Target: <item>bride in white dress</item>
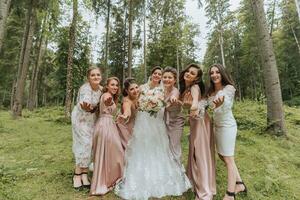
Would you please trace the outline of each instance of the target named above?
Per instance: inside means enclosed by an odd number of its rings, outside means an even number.
[[[133,131],[133,135],[128,145],[125,155],[126,164],[122,181],[115,187],[115,193],[119,196],[124,199],[145,200],[151,197],[161,198],[161,197],[169,195],[178,196],[189,189],[191,185],[186,175],[184,170],[176,161],[170,150],[168,137],[166,131],[166,126],[163,120],[163,114],[162,110],[164,93],[163,88],[159,83],[161,78],[162,72],[161,68],[157,67],[152,70],[151,81],[148,83],[141,86],[141,95],[139,99],[140,107],[136,117],[135,125]]]

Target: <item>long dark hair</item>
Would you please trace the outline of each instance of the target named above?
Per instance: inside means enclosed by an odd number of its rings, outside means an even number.
[[[123,97],[124,97],[128,96],[128,92],[127,92],[131,84],[136,84],[136,82],[134,78],[126,78],[124,82],[124,86],[122,92]]]
[[[120,92],[120,82],[118,78],[116,77],[111,77],[107,79],[105,88],[103,89],[103,93],[109,92],[108,91],[107,87],[110,82],[110,81],[114,80],[118,82],[118,89],[117,93],[113,95],[113,99],[116,104],[118,103],[118,99]]]
[[[192,63],[188,65],[187,65],[185,69],[180,73],[179,78],[179,87],[180,95],[182,96],[185,90],[187,89],[185,84],[184,75],[191,67],[196,68],[198,70],[197,73],[197,77],[193,84],[190,87],[193,85],[197,84],[199,86],[201,94],[201,96],[205,94],[205,86],[202,78],[203,74],[203,72],[201,68],[198,64]]]
[[[209,80],[209,84],[207,92],[207,95],[211,95],[215,90],[215,87],[213,81],[211,80],[210,73],[211,69],[214,67],[218,68],[219,71],[221,75],[221,82],[223,86],[229,85],[233,85],[231,86],[235,87],[234,81],[232,79],[230,75],[226,70],[223,65],[217,63],[210,66],[208,72]]]
[[[163,69],[159,66],[156,66],[151,69],[151,73],[149,77],[151,82],[152,79],[152,77],[153,73],[157,70],[160,70],[162,73]],[[158,82],[161,83],[161,80]]]
[[[159,66],[154,66],[151,70],[151,75],[157,70],[163,71],[163,69]]]

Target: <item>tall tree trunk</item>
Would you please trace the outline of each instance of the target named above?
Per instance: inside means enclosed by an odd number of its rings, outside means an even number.
[[[273,3],[272,13],[271,20],[270,32],[270,36],[272,36],[274,24],[275,12],[276,6],[276,2],[278,1],[274,0]]]
[[[11,3],[11,0],[0,0],[0,53],[1,51],[6,28],[6,23],[9,12],[10,7]]]
[[[104,80],[106,80],[108,76],[108,51],[109,35],[110,19],[110,9],[111,5],[110,0],[107,0],[107,8],[106,25],[106,32],[105,49],[105,63],[104,70],[105,68]]]
[[[223,44],[223,40],[224,42],[223,37],[223,28],[221,25],[219,30],[220,32],[219,39],[219,43],[221,52],[222,64],[224,67],[225,68],[226,68],[225,61],[224,51]]]
[[[143,28],[144,32],[143,30],[144,46],[144,53],[143,51],[144,55],[144,81],[146,84],[147,80],[147,67],[146,52],[147,47],[146,38],[146,6],[147,0],[144,0],[144,11],[143,24]]]
[[[35,88],[34,87],[35,93],[35,106],[37,109],[39,102],[39,95],[40,97],[39,93],[40,89],[38,89],[44,86],[38,86],[41,84],[45,84],[43,83],[42,72],[43,74],[42,69],[43,69],[41,64],[42,64],[41,62],[38,68],[37,74],[37,78],[35,80],[35,84],[34,82]],[[48,37],[46,37],[46,40],[44,46],[44,50],[42,52],[42,56],[41,61],[44,56],[46,52],[48,45]]]
[[[22,110],[23,98],[26,81],[27,74],[29,65],[30,54],[32,45],[32,41],[36,22],[36,13],[35,8],[33,4],[35,0],[31,0],[28,10],[28,14],[27,18],[26,27],[28,27],[28,29],[26,28],[24,36],[25,36],[24,45],[22,44],[23,49],[21,49],[21,54],[19,63],[20,63],[18,71],[18,75],[16,85],[16,92],[14,97],[13,108],[13,116],[14,118],[18,117],[22,115]]]
[[[126,38],[127,22],[127,0],[124,0],[123,8],[124,16],[124,30],[123,35],[124,33],[123,42],[123,59],[122,76],[122,83],[124,83],[125,79],[126,72],[125,68],[126,64],[126,51],[127,47],[126,40],[127,36]]]
[[[16,79],[14,79],[12,85],[10,99],[10,109],[12,112],[13,109],[14,101],[16,90]]]
[[[297,9],[299,20],[300,23],[300,4],[299,0],[295,0],[295,4],[297,8]]]
[[[12,112],[13,112],[14,102],[16,98],[17,82],[19,78],[21,75],[23,65],[24,57],[24,53],[26,48],[26,44],[29,32],[30,22],[31,19],[32,5],[30,4],[25,16],[26,21],[23,35],[22,40],[21,48],[19,56],[18,69],[17,75],[14,80],[13,82],[11,96],[11,101],[10,103],[11,107],[10,107]]]
[[[48,15],[46,14],[44,19],[43,22],[42,29],[39,40],[38,45],[36,60],[35,64],[32,71],[32,75],[29,89],[28,108],[31,112],[36,106],[37,94],[37,82],[40,65],[41,65],[43,56],[44,56],[45,46],[45,42],[46,38],[45,33],[47,25],[47,19]]]
[[[47,89],[43,88],[42,93],[42,105],[45,106],[46,106],[47,102],[47,97],[46,90]]]
[[[66,80],[67,78],[66,89],[65,109],[65,118],[68,119],[69,119],[71,115],[72,95],[72,82],[73,76],[72,72],[73,66],[73,62],[74,48],[75,44],[76,30],[78,14],[78,0],[73,0],[73,18],[70,26],[69,35],[69,47],[68,51],[67,70],[67,75]]]
[[[264,8],[264,4],[263,0],[251,0],[254,15],[256,22],[256,26],[258,38],[259,42],[258,43],[261,53],[262,59],[263,72],[267,102],[267,120],[268,128],[273,134],[280,135],[286,135],[286,130],[284,118],[284,113],[283,106],[282,97],[279,78],[276,61],[274,53],[273,46],[271,38],[269,34]]]
[[[294,40],[295,38],[296,46],[297,44],[299,55],[300,53],[300,47],[298,39],[294,29],[292,25],[289,23],[289,25],[288,25],[291,30],[293,34]],[[288,1],[286,0],[284,0],[285,5],[286,5],[284,13],[285,11],[286,15],[285,13],[288,23],[291,19],[291,18],[288,8]],[[298,4],[294,5],[297,7],[298,10],[299,5],[300,4],[296,5]],[[297,3],[297,0],[296,1]]]
[[[184,70],[184,63],[183,56],[183,52],[181,52],[180,61],[180,67],[181,67],[177,73],[179,74],[181,72],[180,69],[183,70]]]
[[[179,51],[177,46],[176,48],[176,59],[177,73],[179,73],[180,69],[179,55]],[[177,76],[177,81],[176,79],[178,89],[179,87],[179,76]]]
[[[295,32],[294,28],[290,25],[291,31],[292,29],[293,36],[297,45],[299,54],[300,56],[300,47],[298,39]]]
[[[33,42],[35,45],[35,47],[33,47],[33,52],[31,58],[35,58],[33,59],[32,59],[31,70],[32,71],[28,73],[31,73],[29,80],[30,80],[28,92],[27,104],[27,108],[31,111],[34,110],[29,108],[31,106],[29,106],[32,102],[31,103],[33,96],[33,89],[32,91],[34,79],[36,72],[36,65],[38,57],[40,44],[41,40],[41,36],[39,32],[38,38],[35,39],[35,42]]]
[[[1,104],[3,104],[5,100],[7,91],[5,87],[4,94],[3,95]]]
[[[128,48],[128,77],[131,77],[132,73],[131,75],[132,61],[132,35],[133,19],[133,0],[129,0],[129,12],[128,21],[129,31]]]

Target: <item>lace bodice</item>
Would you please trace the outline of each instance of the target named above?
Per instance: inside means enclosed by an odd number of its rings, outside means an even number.
[[[92,89],[89,83],[88,82],[84,84],[80,87],[80,88],[78,92],[77,101],[77,102],[76,106],[81,110],[80,102],[81,103],[86,102],[92,105],[93,107],[97,105],[99,101],[101,93],[100,89],[96,91],[92,90]]]
[[[212,105],[212,102],[216,99],[222,96],[224,96],[224,101],[222,105],[215,109],[214,110],[214,121],[216,126],[236,126],[236,122],[232,112],[232,108],[234,100],[235,93],[236,89],[231,85],[226,85],[223,89],[218,91],[214,96],[209,97],[209,104]]]

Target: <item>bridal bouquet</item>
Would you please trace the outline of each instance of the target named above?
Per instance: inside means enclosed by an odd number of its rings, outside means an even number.
[[[156,117],[158,112],[164,105],[164,93],[162,88],[160,87],[158,87],[151,90],[149,89],[150,90],[141,91],[141,95],[139,99],[139,110],[147,112],[151,115],[149,116],[154,116]]]

